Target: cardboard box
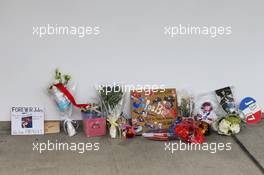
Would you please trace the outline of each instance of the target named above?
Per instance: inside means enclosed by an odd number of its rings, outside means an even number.
[[[45,129],[45,134],[60,133],[60,121],[45,121],[44,125]]]

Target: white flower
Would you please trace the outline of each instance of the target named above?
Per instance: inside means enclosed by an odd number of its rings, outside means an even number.
[[[240,132],[240,125],[238,124],[234,124],[230,126],[230,130],[231,130],[233,134],[236,134]]]
[[[226,119],[222,119],[219,124],[219,129],[218,127],[219,134],[229,135],[234,134],[236,134],[240,132],[240,124],[236,122],[233,120],[230,121],[230,118],[224,118]]]
[[[230,122],[224,119],[219,123],[219,130],[221,133],[226,135],[230,135],[229,131],[231,124]]]

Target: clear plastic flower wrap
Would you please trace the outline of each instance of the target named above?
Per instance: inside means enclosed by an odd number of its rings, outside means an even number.
[[[119,85],[115,85],[113,86],[100,86],[100,88],[98,90],[99,97],[103,105],[103,109],[104,109],[107,115],[107,120],[110,125],[109,129],[109,133],[112,139],[113,138],[117,138],[120,133],[119,134],[120,129],[119,127],[118,120],[121,118],[123,110],[125,98],[124,99],[125,94],[123,91],[123,90]]]
[[[74,101],[74,97],[71,95],[75,92],[76,86],[71,80],[71,76],[67,74],[63,75],[58,69],[56,69],[53,83],[49,86],[49,90],[48,91],[51,96],[54,100],[57,106],[59,111],[60,111],[61,117],[64,121],[63,126],[64,130],[69,136],[73,136],[77,133],[76,129],[79,125],[77,121],[74,121],[70,119],[72,112],[73,105],[71,101],[65,94],[66,93],[61,90],[63,89],[69,93]]]
[[[196,96],[194,101],[195,103],[194,114],[194,118],[199,121],[203,121],[206,122],[211,125],[214,121],[218,119],[218,118],[226,115],[225,110],[224,112],[221,106],[220,106],[214,93],[215,92],[207,92],[209,93],[204,93]]]
[[[194,108],[194,95],[190,92],[186,90],[179,90],[181,91],[177,91],[178,110],[178,116],[188,118],[188,117],[192,117],[193,112]]]
[[[215,94],[217,99],[219,103],[222,107],[225,112],[229,114],[238,114],[238,109],[235,101],[235,97],[233,91],[234,93],[234,87],[230,86],[231,87],[220,88],[222,89],[215,90]]]
[[[230,114],[224,117],[220,118],[212,124],[212,128],[216,131],[221,135],[229,135],[227,136],[234,134],[238,134],[240,132],[241,126],[241,120],[240,116],[239,116],[235,114]]]
[[[234,95],[233,90],[234,92],[234,87],[226,87],[216,90],[215,93],[216,97],[223,110],[227,113],[226,116],[222,117],[217,120],[213,122],[212,127],[214,130],[218,132],[218,134],[225,135],[232,135],[237,134],[240,132],[242,121],[239,115],[238,109],[236,104]]]
[[[205,140],[204,134],[200,128],[196,121],[190,118],[188,119],[183,119],[180,123],[175,126],[175,133],[179,139],[180,138],[183,141],[189,143],[193,143],[200,144],[204,142]]]
[[[58,84],[63,84],[64,87],[72,94],[74,94],[76,89],[76,84],[72,82],[71,77],[71,76],[67,74],[63,75],[57,68],[55,71],[55,75],[53,83],[49,86],[49,93],[54,100],[62,117],[65,119],[71,116],[72,114],[72,104],[68,98],[55,86]]]

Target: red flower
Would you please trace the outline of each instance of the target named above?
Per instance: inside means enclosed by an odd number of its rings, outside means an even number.
[[[200,144],[204,142],[204,137],[202,133],[199,129],[197,125],[194,120],[191,120],[188,119],[184,120],[175,127],[175,132],[178,137],[182,140],[189,143],[195,143]]]

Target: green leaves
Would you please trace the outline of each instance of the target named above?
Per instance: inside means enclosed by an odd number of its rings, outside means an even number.
[[[70,80],[71,80],[71,76],[67,74],[62,75],[62,73],[58,70],[60,69],[56,69],[55,72],[55,80],[59,82],[60,83],[65,84],[63,85],[67,85]]]
[[[55,71],[55,80],[59,81],[59,83],[62,83],[62,77],[61,73],[57,68]]]
[[[116,86],[104,86],[99,92],[101,97],[103,101],[103,102],[107,108],[114,109],[119,103],[122,99],[123,97],[123,93],[121,89],[118,92]]]
[[[181,103],[179,107],[178,107],[180,115],[184,117],[190,117],[192,113],[191,108],[195,108],[194,107],[190,99],[188,98],[182,98],[181,101]]]
[[[63,84],[66,85],[67,85],[70,80],[71,80],[71,76],[69,75],[64,75],[64,80],[65,80]]]

